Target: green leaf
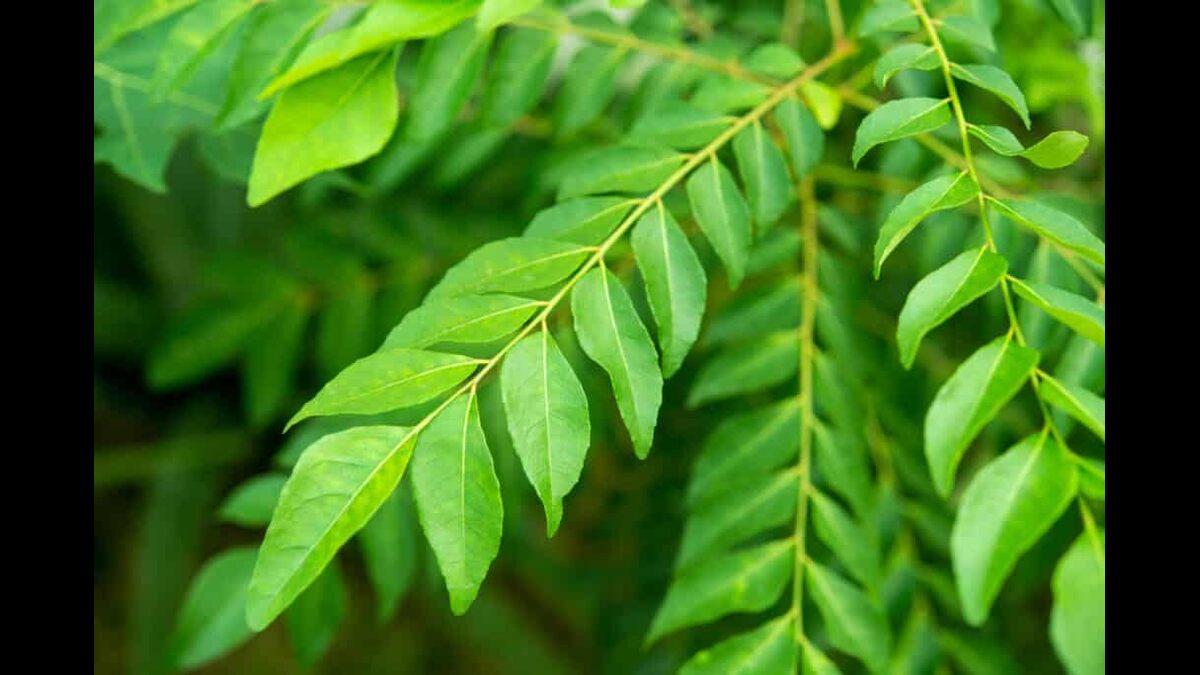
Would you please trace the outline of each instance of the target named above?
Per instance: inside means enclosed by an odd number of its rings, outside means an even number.
[[[308,44],[288,71],[276,78],[261,92],[260,97],[264,98],[288,88],[305,79],[347,63],[362,55],[393,47],[402,41],[430,37],[445,32],[477,10],[481,0],[379,0],[372,4],[352,26],[321,36]]]
[[[246,351],[243,367],[243,406],[252,425],[261,427],[272,420],[282,411],[293,391],[296,376],[304,353],[303,342],[308,317],[305,308],[295,303],[291,303],[252,339]]]
[[[285,616],[289,637],[297,659],[303,668],[311,668],[328,651],[343,617],[346,593],[340,572],[336,565],[331,565],[298,597]]]
[[[794,275],[781,282],[746,293],[735,295],[707,325],[703,341],[706,345],[724,344],[758,336],[785,329],[797,329],[801,322],[803,295],[800,279]]]
[[[441,343],[486,343],[508,336],[518,329],[540,308],[544,306],[542,302],[503,294],[467,295],[433,298],[410,312],[394,327],[380,349],[385,351],[398,347],[421,349]]]
[[[365,524],[395,488],[406,469],[413,447],[411,431],[405,427],[361,426],[322,437],[304,451],[285,485],[261,548],[247,595],[246,619],[252,629],[259,631],[266,627],[314,581],[344,543]]]
[[[792,186],[782,154],[772,141],[764,126],[756,121],[736,135],[733,141],[733,147],[739,173],[745,183],[747,195],[757,232],[765,232],[786,210],[792,196]]]
[[[927,71],[934,70],[940,67],[941,62],[934,48],[923,44],[904,44],[892,48],[881,55],[875,66],[873,75],[875,84],[881,89],[885,88],[889,79],[898,72],[908,69],[917,69]]]
[[[265,527],[270,521],[288,475],[277,473],[269,473],[254,477],[240,484],[225,500],[219,508],[218,517],[221,521],[228,522],[247,527]]]
[[[647,298],[658,329],[658,340],[662,357],[662,370],[664,377],[669,377],[677,371],[697,338],[706,303],[707,293],[707,279],[699,259],[679,225],[661,203],[642,217],[632,231],[631,241],[634,253],[645,284]]]
[[[1042,400],[1063,410],[1089,428],[1103,441],[1105,440],[1105,400],[1080,386],[1060,381],[1046,374],[1039,375],[1040,385],[1037,392]]]
[[[707,623],[729,614],[741,612],[761,612],[776,602],[792,574],[794,545],[789,539],[738,551],[705,561],[688,569],[673,579],[665,598],[654,618],[645,642],[647,646],[667,634],[687,627]]]
[[[955,208],[964,204],[977,197],[979,190],[978,185],[966,171],[956,174],[941,176],[922,185],[906,195],[892,210],[881,227],[874,254],[874,275],[877,280],[880,276],[882,264],[901,242],[929,215],[938,211]]]
[[[419,404],[431,399],[460,383],[475,371],[481,361],[467,356],[398,347],[367,356],[350,365],[325,385],[289,422],[286,429],[306,418],[321,415],[379,413]]]
[[[799,90],[806,104],[813,113],[820,127],[825,130],[829,130],[836,126],[842,107],[842,95],[835,89],[817,80],[808,80],[800,84]]]
[[[758,673],[791,673],[795,671],[797,646],[793,634],[793,622],[790,615],[784,615],[757,628],[735,635],[696,653],[679,669],[679,675],[752,675]]]
[[[903,98],[884,103],[867,115],[857,128],[852,154],[852,158],[855,166],[872,147],[884,143],[935,130],[951,121],[951,112],[948,99],[918,98]]]
[[[374,295],[372,287],[365,282],[365,269],[361,276],[346,285],[329,290],[322,310],[318,318],[313,360],[322,379],[332,378],[369,349],[368,340],[373,338],[368,332]]]
[[[197,4],[184,14],[174,23],[160,52],[152,85],[155,94],[160,97],[177,88],[191,77],[199,63],[211,54],[221,41],[228,38],[235,27],[256,5],[250,0],[210,0]]]
[[[1053,438],[1044,433],[1026,438],[981,469],[964,491],[951,536],[951,556],[964,617],[970,625],[978,626],[983,623],[998,592],[1020,556],[1037,542],[1074,499],[1078,483],[1075,467],[1067,453]]]
[[[792,398],[763,408],[729,417],[721,422],[705,441],[701,451],[693,465],[687,491],[687,504],[692,508],[719,493],[732,480],[738,477],[765,474],[796,458],[799,448],[800,426],[800,407],[798,399]]]
[[[591,251],[582,245],[529,237],[513,237],[489,243],[475,250],[460,262],[449,269],[438,284],[427,295],[428,300],[449,298],[455,296],[495,292],[516,293],[544,288],[564,279],[577,269]]]
[[[952,16],[943,19],[938,27],[940,36],[945,40],[975,47],[994,52],[996,48],[993,36],[989,27],[973,17],[963,16]]]
[[[562,518],[562,500],[578,481],[590,441],[590,422],[586,395],[574,371],[546,329],[521,340],[510,352],[502,365],[501,380],[504,409],[507,414],[508,429],[526,475],[543,503],[547,519],[547,536],[552,538]]]
[[[1078,458],[1079,468],[1080,491],[1089,498],[1095,499],[1105,501],[1105,461],[1084,457]]]
[[[692,384],[686,404],[693,408],[704,404],[755,391],[759,391],[786,381],[797,376],[799,359],[799,339],[792,330],[773,334],[749,343],[732,345],[702,367]]]
[[[585,154],[572,164],[559,186],[558,200],[584,195],[608,192],[648,192],[657,188],[685,162],[685,156],[669,149],[626,146],[615,146],[604,148]]]
[[[1053,132],[1034,145],[1026,149],[1012,133],[1004,127],[991,125],[968,125],[968,132],[980,139],[994,151],[1005,156],[1022,156],[1037,166],[1048,169],[1055,169],[1064,167],[1074,163],[1085,150],[1089,142],[1087,136],[1071,130]]]
[[[196,382],[234,361],[254,336],[272,319],[274,303],[260,302],[236,307],[217,307],[205,308],[187,315],[171,326],[164,337],[150,352],[147,367],[147,380],[152,389],[161,390],[176,389]]]
[[[451,610],[456,616],[465,613],[474,600],[491,563],[497,554],[502,533],[503,515],[500,487],[489,448],[481,425],[476,397],[472,394],[455,400],[438,415],[419,438],[413,464],[413,487],[422,528],[435,554],[449,594]]]
[[[995,287],[1007,272],[1007,261],[999,254],[982,247],[965,251],[918,282],[910,292],[900,313],[896,335],[902,363],[905,368],[911,368],[922,339],[929,331],[943,323],[963,308]]]
[[[775,122],[783,132],[795,180],[799,180],[806,176],[820,161],[824,148],[824,135],[819,124],[808,108],[791,98],[787,98],[778,105],[774,113]]]
[[[1092,32],[1093,20],[1093,10],[1091,0],[1050,0],[1050,4],[1069,26],[1076,37],[1081,38],[1087,36]]]
[[[758,476],[752,475],[747,478],[727,476],[722,488],[695,508],[686,522],[676,562],[676,569],[684,569],[716,554],[721,553],[764,532],[789,522],[795,514],[798,476],[793,470]]]
[[[717,114],[681,101],[670,100],[646,111],[634,124],[627,137],[627,141],[652,145],[659,145],[682,150],[696,149],[706,145],[728,128],[732,120],[728,116]]]
[[[258,206],[291,187],[319,173],[359,162],[379,152],[391,135],[398,118],[398,98],[394,74],[399,51],[393,51],[364,56],[288,89],[275,103],[266,121],[256,151],[249,181],[247,204]]]
[[[1024,96],[1019,88],[1006,72],[994,66],[979,64],[964,65],[953,63],[951,67],[951,72],[954,77],[984,89],[994,94],[1018,114],[1027,128],[1031,125],[1028,108]]]
[[[1042,283],[1012,278],[1011,284],[1015,293],[1080,334],[1101,346],[1105,347],[1105,311],[1104,307],[1076,294]]]
[[[916,31],[919,27],[918,19],[911,5],[903,0],[880,0],[869,7],[864,11],[860,21],[857,33],[859,37],[865,37],[882,32],[909,32]]]
[[[532,29],[516,28],[503,33],[489,67],[480,103],[482,119],[489,124],[499,127],[509,127],[534,107],[544,91],[557,48],[557,36],[553,33]],[[483,16],[482,9],[478,19],[482,24]]]
[[[637,314],[631,299],[617,277],[605,268],[592,269],[577,283],[572,293],[571,303],[575,329],[584,352],[608,373],[622,418],[629,432],[636,455],[644,459],[650,450],[662,396],[663,379],[658,364],[658,356],[648,333]]]
[[[826,485],[844,498],[861,518],[869,513],[873,491],[869,476],[865,449],[846,431],[833,430],[824,424],[817,424],[814,429],[814,446],[817,471]]]
[[[384,623],[393,615],[404,593],[410,585],[416,570],[418,541],[415,522],[408,496],[401,487],[393,491],[359,533],[358,540],[362,550],[364,564],[376,597],[376,615],[379,622]]]
[[[687,180],[686,189],[691,209],[700,228],[721,260],[727,272],[730,289],[736,289],[743,277],[752,237],[749,210],[730,173],[715,157],[696,170]]]
[[[860,590],[840,576],[809,559],[805,564],[809,594],[817,605],[829,633],[830,640],[835,647],[859,658],[874,672],[881,672],[886,665],[891,648],[891,638],[886,619],[881,610]]]
[[[699,108],[718,114],[727,114],[747,110],[757,105],[770,95],[770,89],[763,84],[745,79],[738,79],[722,74],[709,74],[702,79],[690,99],[690,103]]]
[[[1087,530],[1079,537],[1060,561],[1055,570],[1052,583],[1054,598],[1050,619],[1050,634],[1055,650],[1071,675],[1102,675],[1105,671],[1106,586],[1105,561],[1105,532],[1101,529],[1095,537]]]
[[[1076,218],[1064,212],[1036,201],[1019,200],[1002,200],[992,199],[992,203],[1005,215],[1055,243],[1101,265],[1105,264],[1105,244]]]
[[[972,354],[940,388],[926,415],[925,426],[925,452],[935,487],[942,497],[949,496],[957,466],[968,445],[982,429],[1017,392],[1028,378],[1037,364],[1039,352],[1016,344],[1005,336],[994,340]]]
[[[484,59],[491,44],[492,32],[477,33],[473,23],[465,22],[448,32],[427,41],[423,44],[407,106],[408,117],[404,130],[405,137],[418,141],[433,139],[454,125],[459,112],[482,74]]]
[[[769,42],[761,45],[752,50],[742,61],[742,65],[748,70],[766,77],[783,80],[795,77],[805,65],[803,59],[791,48],[779,42]]]
[[[193,669],[206,664],[234,650],[253,635],[245,619],[245,606],[246,590],[255,564],[256,550],[251,547],[238,547],[221,552],[206,563],[193,580],[184,600],[170,640],[166,659],[173,669]]]
[[[566,71],[561,89],[557,95],[553,116],[556,133],[561,139],[573,135],[595,121],[604,111],[615,94],[617,75],[628,54],[625,49],[590,44],[583,47],[572,60]]]
[[[881,566],[874,531],[858,523],[833,500],[818,491],[814,491],[812,505],[814,530],[819,539],[825,543],[851,574],[867,589],[878,589],[882,581]]]
[[[597,246],[607,239],[637,201],[620,197],[584,197],[558,203],[538,212],[525,230],[524,236],[569,242],[589,246]]]
[[[822,652],[810,642],[802,646],[802,657],[803,675],[841,675],[840,669]]]
[[[484,0],[476,19],[479,32],[491,31],[540,5],[542,0]]]

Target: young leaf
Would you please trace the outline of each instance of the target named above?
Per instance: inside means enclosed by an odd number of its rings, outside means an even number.
[[[1006,128],[993,125],[968,125],[968,131],[981,140],[994,151],[1005,156],[1021,156],[1037,166],[1047,169],[1056,169],[1073,164],[1086,149],[1089,141],[1087,136],[1071,130],[1053,132],[1029,148],[1024,148],[1018,139]]]
[[[474,371],[480,362],[476,359],[455,354],[418,350],[399,347],[375,353],[356,361],[331,380],[292,417],[287,428],[306,418],[319,415],[380,413],[422,403],[446,391],[461,382]]]
[[[881,610],[859,589],[830,570],[823,567],[810,559],[805,564],[807,587],[825,622],[832,644],[841,650],[858,657],[874,672],[880,672],[886,664],[890,650],[891,637],[886,619]]]
[[[745,479],[726,478],[735,482],[725,484],[722,489],[695,509],[686,522],[676,562],[676,569],[684,569],[699,561],[726,550],[761,533],[786,523],[795,515],[797,477],[794,472],[784,471],[772,475],[752,476]]]
[[[918,282],[910,292],[900,313],[896,335],[902,363],[905,368],[911,368],[922,339],[929,331],[943,323],[963,308],[995,287],[1007,272],[1007,261],[998,254],[983,247],[965,251]]]
[[[969,624],[977,627],[983,623],[996,596],[1019,556],[1029,549],[1053,524],[1075,497],[1078,481],[1075,467],[1064,449],[1046,433],[1023,440],[979,471],[964,491],[951,536],[951,556],[964,617]]]
[[[1039,377],[1040,381],[1038,392],[1042,400],[1063,410],[1089,428],[1103,441],[1105,440],[1105,400],[1082,387],[1060,381],[1048,375],[1043,374]]]
[[[707,623],[729,614],[740,612],[760,612],[772,605],[783,591],[792,573],[794,545],[789,539],[738,551],[706,560],[673,579],[666,596],[652,622],[645,644],[650,645],[664,635],[691,626]]]
[[[522,27],[504,32],[489,68],[481,100],[481,116],[486,123],[499,127],[509,127],[534,107],[544,90],[557,47],[557,37],[552,33]],[[478,20],[483,23],[483,10]]]
[[[707,403],[750,392],[761,390],[783,382],[796,376],[799,353],[798,341],[792,331],[773,334],[746,344],[732,345],[703,366],[693,382],[686,405],[693,408]]]
[[[375,591],[377,621],[385,623],[394,613],[404,592],[409,586],[416,570],[418,541],[415,522],[407,494],[398,487],[360,531],[358,536],[368,577]]]
[[[866,37],[881,32],[912,32],[919,28],[918,20],[911,5],[903,0],[880,0],[869,7],[864,11],[860,21],[857,33],[859,37]]]
[[[1036,201],[998,200],[991,200],[1002,213],[1050,240],[1101,265],[1105,264],[1105,244],[1077,219],[1062,211]]]
[[[600,245],[608,237],[637,201],[620,197],[584,197],[562,202],[538,212],[525,230],[524,237],[550,239],[590,246]]]
[[[951,65],[951,72],[954,77],[984,89],[994,94],[1011,108],[1018,113],[1027,129],[1031,126],[1028,108],[1023,94],[1009,75],[1004,71],[994,66],[979,64],[962,65],[955,63]]]
[[[336,565],[331,565],[298,597],[285,616],[289,638],[296,656],[302,667],[311,668],[326,652],[330,646],[343,617],[346,593],[340,572]]]
[[[825,130],[829,130],[836,126],[842,107],[842,96],[836,89],[817,80],[808,80],[800,84],[799,90],[807,107],[812,111],[820,127]]]
[[[477,33],[473,22],[464,22],[449,32],[427,41],[422,48],[407,107],[408,117],[404,130],[405,137],[417,141],[428,140],[439,136],[452,126],[483,70],[484,59],[490,46],[492,32]]]
[[[460,262],[449,269],[440,281],[427,295],[427,301],[464,295],[495,292],[516,293],[539,289],[563,280],[576,270],[591,251],[583,245],[529,237],[513,237],[489,243],[475,250]]]
[[[670,377],[678,370],[697,337],[706,303],[707,280],[702,265],[684,233],[669,212],[660,204],[642,216],[633,230],[631,240],[634,253],[645,283],[646,293],[658,331],[658,340],[662,357],[662,370],[664,377]]]
[[[538,6],[542,0],[484,0],[476,19],[479,33],[491,31]]]
[[[730,125],[731,118],[695,106],[681,101],[669,100],[658,106],[647,110],[634,124],[626,138],[631,142],[665,146],[676,149],[687,150],[699,148],[709,143]]]
[[[450,597],[451,610],[456,616],[465,613],[472,603],[489,568],[498,551],[502,532],[503,510],[498,479],[480,421],[476,397],[472,394],[460,397],[444,409],[420,435],[413,463],[413,487],[422,528],[435,554]]]
[[[557,134],[561,139],[573,135],[598,118],[614,96],[617,74],[628,55],[626,49],[589,44],[579,51],[569,65],[560,91],[555,102],[554,119]]]
[[[679,669],[679,675],[750,675],[754,673],[791,673],[795,671],[797,644],[793,635],[793,622],[790,615],[785,615],[751,630],[735,635],[696,653]]]
[[[645,327],[640,320],[629,296],[617,277],[605,268],[591,270],[576,285],[572,292],[571,304],[575,329],[584,352],[608,373],[622,418],[629,432],[636,455],[644,459],[650,450],[662,396],[663,382],[656,351]]]
[[[934,70],[940,67],[940,61],[934,48],[923,44],[904,44],[892,48],[881,55],[875,66],[873,74],[875,84],[881,89],[885,88],[889,79],[896,73],[907,69]]]
[[[360,162],[381,150],[395,127],[398,115],[398,99],[394,74],[398,55],[398,49],[361,57],[288,89],[275,103],[266,121],[256,151],[250,175],[247,202],[251,206],[258,206],[291,187],[320,172]]]
[[[808,108],[793,99],[787,98],[779,104],[774,113],[775,121],[782,131],[786,141],[794,178],[799,180],[806,176],[820,161],[824,148],[824,135],[819,124]]]
[[[883,580],[874,532],[856,521],[833,500],[818,491],[814,491],[812,504],[814,532],[828,546],[851,574],[867,589],[877,589]]]
[[[609,192],[648,192],[658,187],[684,163],[685,157],[670,149],[627,146],[610,146],[588,153],[572,164],[569,171],[560,184],[557,196],[558,200],[585,195]]]
[[[218,516],[220,520],[247,527],[264,527],[269,523],[287,478],[283,473],[268,473],[251,478],[240,485],[227,497],[218,510]]]
[[[884,103],[867,115],[857,128],[852,154],[852,159],[855,166],[872,147],[887,142],[935,130],[951,121],[951,113],[948,99],[918,98],[903,98]]]
[[[996,48],[991,31],[987,26],[975,18],[966,16],[950,16],[941,21],[939,32],[944,39],[966,45],[978,47],[985,50],[994,52]]]
[[[926,456],[935,487],[942,497],[949,496],[957,466],[968,445],[982,429],[1017,392],[1028,378],[1037,364],[1040,355],[1037,351],[1018,345],[1005,336],[994,340],[972,354],[940,388],[927,413],[924,428]]]
[[[1013,278],[1011,282],[1014,292],[1073,330],[1103,347],[1105,346],[1105,308],[1083,297],[1046,284]]]
[[[324,436],[304,451],[285,485],[261,548],[247,594],[246,619],[252,629],[261,631],[307,587],[312,583],[332,559],[337,550],[357,531],[362,528],[397,485],[407,466],[413,446],[410,430],[404,427],[362,426]]]
[[[1054,598],[1050,621],[1050,634],[1055,650],[1071,675],[1098,675],[1105,672],[1105,589],[1105,532],[1100,530],[1096,538],[1085,530],[1060,561],[1055,570],[1052,583]]]
[[[686,189],[690,205],[700,228],[721,260],[727,272],[730,289],[736,289],[743,277],[752,236],[749,210],[730,173],[715,157],[696,170],[687,180]]]
[[[544,329],[522,339],[510,352],[503,363],[501,373],[502,396],[510,434],[526,475],[543,503],[547,519],[547,536],[552,538],[562,518],[562,499],[578,481],[590,441],[590,422],[586,395],[576,375],[549,332]]]
[[[764,126],[756,121],[736,135],[733,141],[733,147],[739,173],[745,182],[747,194],[757,233],[763,233],[784,213],[791,199],[792,187],[783,156],[774,144]]]
[[[245,612],[246,590],[255,564],[256,552],[253,547],[239,547],[224,551],[208,561],[195,577],[185,597],[167,649],[167,661],[175,669],[191,669],[199,667],[230,652],[254,634],[246,623]]]
[[[935,212],[961,206],[977,196],[980,188],[966,171],[960,173],[938,177],[920,186],[908,194],[894,207],[881,227],[875,247],[874,277],[879,278],[882,264],[895,249],[926,217]]]
[[[693,507],[719,493],[724,486],[737,477],[767,473],[795,459],[799,448],[800,424],[800,406],[797,399],[793,398],[766,407],[730,417],[721,422],[707,439],[693,466],[687,490],[687,505]]]
[[[538,301],[502,294],[463,295],[432,299],[408,313],[391,331],[380,349],[384,351],[399,347],[421,349],[444,342],[457,343],[486,343],[510,335],[523,325],[543,304]]]

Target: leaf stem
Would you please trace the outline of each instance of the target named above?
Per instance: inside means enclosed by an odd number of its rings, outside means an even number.
[[[798,644],[804,641],[802,604],[803,598],[804,565],[806,554],[806,530],[808,502],[811,491],[811,456],[815,416],[813,402],[813,376],[815,311],[819,296],[818,270],[817,263],[819,243],[816,202],[813,180],[810,176],[802,180],[799,187],[803,249],[802,285],[804,298],[800,333],[799,386],[801,405],[801,432],[798,464],[799,478],[794,533],[796,543],[793,579],[793,609],[795,613],[795,639]]]

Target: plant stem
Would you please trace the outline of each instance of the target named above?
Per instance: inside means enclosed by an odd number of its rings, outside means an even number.
[[[802,604],[803,596],[804,566],[806,557],[806,529],[808,502],[811,491],[811,456],[815,418],[813,402],[813,378],[815,310],[819,295],[817,259],[819,250],[816,201],[812,177],[800,181],[799,190],[803,244],[803,256],[802,283],[804,300],[800,333],[799,385],[801,408],[801,431],[798,467],[799,476],[796,513],[794,526],[795,558],[793,577],[793,609],[795,616],[794,633],[797,644],[804,641]]]

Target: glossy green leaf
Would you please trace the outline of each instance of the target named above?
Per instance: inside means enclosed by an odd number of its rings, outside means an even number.
[[[541,4],[542,0],[484,0],[476,18],[477,25],[480,32],[490,31],[526,13]]]
[[[509,353],[501,368],[502,395],[510,435],[526,475],[543,503],[547,519],[547,536],[552,538],[562,518],[562,499],[578,481],[590,441],[590,424],[587,399],[583,387],[547,329],[522,339]]]
[[[809,559],[805,564],[807,587],[823,618],[832,644],[839,649],[860,658],[874,672],[880,672],[886,665],[891,649],[891,637],[885,615],[862,591],[832,571]]]
[[[552,33],[533,29],[517,28],[503,33],[489,67],[480,103],[482,118],[489,124],[501,127],[509,127],[533,108],[544,91],[557,46],[557,37]],[[483,15],[482,10],[478,20],[482,23]]]
[[[252,425],[261,426],[270,422],[283,410],[294,390],[296,377],[304,354],[303,343],[308,316],[305,308],[295,303],[290,303],[272,322],[263,327],[248,345],[243,366],[243,406]]]
[[[922,339],[929,331],[943,323],[963,308],[995,287],[1007,272],[1007,261],[998,254],[982,247],[965,251],[918,282],[910,292],[900,313],[896,335],[902,363],[905,368],[911,368]]]
[[[928,71],[937,69],[942,64],[934,48],[923,44],[904,44],[892,48],[882,54],[876,63],[873,73],[874,83],[881,89],[885,88],[889,79],[895,74],[903,70],[914,69]]]
[[[783,156],[762,124],[754,122],[736,135],[733,141],[733,147],[739,174],[743,179],[756,231],[762,233],[775,223],[788,207],[792,197],[792,185]]]
[[[731,122],[731,118],[695,106],[681,101],[669,100],[658,106],[649,110],[636,121],[630,131],[627,140],[650,145],[659,145],[682,150],[692,150],[706,145],[728,128]]]
[[[743,277],[752,236],[749,210],[730,172],[715,157],[711,162],[706,162],[687,179],[686,188],[690,205],[699,227],[721,260],[727,272],[730,288],[736,289]]]
[[[157,66],[152,86],[157,95],[162,96],[168,91],[175,89],[190,78],[198,64],[210,54],[221,40],[228,38],[231,31],[256,5],[250,0],[209,0],[198,3],[180,17],[173,25],[165,43],[159,54]]]
[[[358,537],[368,577],[375,592],[377,620],[381,623],[388,621],[398,606],[401,598],[411,583],[416,572],[418,540],[415,519],[409,498],[402,487],[393,491],[359,533]]]
[[[868,589],[877,589],[882,581],[881,566],[874,532],[866,526],[857,522],[833,500],[816,490],[812,500],[812,514],[814,530],[818,538],[829,547],[853,577]]]
[[[668,378],[677,371],[698,336],[707,298],[707,280],[702,265],[686,236],[670,213],[660,204],[642,216],[633,229],[631,241],[637,263],[645,283],[646,295],[657,327],[663,375]]]
[[[234,650],[253,635],[246,622],[245,613],[246,590],[255,564],[256,552],[253,547],[237,547],[222,552],[207,562],[196,575],[185,597],[168,646],[166,659],[174,669],[196,669]]]
[[[398,119],[398,98],[394,76],[398,50],[363,56],[288,89],[275,103],[266,121],[256,151],[249,181],[247,204],[258,206],[291,187],[316,174],[359,162],[379,152],[391,135]]]
[[[731,548],[761,533],[789,522],[794,517],[799,478],[793,470],[745,478],[728,476],[721,489],[694,509],[686,522],[676,562],[676,569],[683,569]]]
[[[693,383],[686,402],[689,407],[695,407],[734,396],[764,389],[786,381],[797,376],[799,359],[799,341],[796,333],[788,331],[774,334],[750,342],[732,345],[702,366]]]
[[[707,623],[729,614],[743,612],[761,612],[773,604],[783,591],[792,574],[794,547],[790,539],[766,544],[709,559],[688,569],[673,579],[666,596],[653,620],[645,642],[647,646],[665,635],[687,627]]]
[[[934,212],[958,207],[977,197],[980,188],[966,171],[936,178],[920,186],[908,194],[894,207],[881,227],[874,251],[874,275],[877,280],[880,275],[882,264],[901,242],[926,218]]]
[[[991,201],[1002,213],[1055,243],[1079,254],[1101,265],[1105,263],[1105,244],[1082,223],[1073,216],[1040,202],[1025,200],[996,200]]]
[[[326,567],[340,547],[366,523],[395,488],[407,467],[413,446],[410,430],[403,427],[361,426],[325,436],[307,448],[298,461],[280,496],[276,511],[262,544],[247,595],[246,618],[251,628],[261,630],[273,621]]]
[[[491,43],[492,33],[477,33],[474,23],[464,22],[449,32],[426,41],[422,48],[406,109],[408,116],[404,129],[405,137],[419,141],[435,138],[454,125],[459,112],[482,74],[484,60]]]
[[[795,671],[797,644],[793,635],[794,629],[791,617],[786,615],[755,628],[733,636],[698,652],[680,668],[679,675],[752,675],[760,673],[791,673]]]
[[[337,565],[331,565],[298,597],[285,616],[289,638],[297,659],[303,668],[311,668],[328,650],[331,645],[344,614],[346,590]]]
[[[539,301],[501,294],[463,295],[433,299],[408,313],[392,330],[381,347],[382,352],[398,347],[421,349],[445,342],[454,343],[486,343],[510,335],[523,325],[543,304]]]
[[[946,40],[995,52],[996,47],[990,28],[976,18],[967,16],[951,16],[941,20],[938,30],[941,37]]]
[[[586,246],[530,237],[513,237],[484,244],[448,270],[441,280],[427,295],[428,300],[449,298],[455,296],[495,292],[517,293],[539,289],[563,280],[578,268],[590,252]]]
[[[982,64],[973,64],[965,65],[954,63],[951,67],[951,72],[954,77],[984,89],[994,94],[1017,113],[1027,128],[1031,126],[1028,107],[1023,94],[1020,89],[1008,74],[998,67]]]
[[[1078,483],[1075,467],[1067,453],[1053,438],[1046,433],[1026,438],[981,469],[964,491],[951,536],[951,556],[964,617],[969,624],[977,626],[983,623],[998,592],[1020,556],[1031,547],[1053,524],[1074,499]]]
[[[1056,651],[1070,675],[1102,675],[1105,671],[1106,586],[1105,561],[1105,533],[1101,528],[1095,536],[1085,530],[1060,561],[1055,570],[1052,583],[1054,598],[1050,619],[1050,637]]]
[[[584,195],[609,192],[629,192],[636,193],[649,192],[658,187],[684,163],[686,157],[668,149],[627,146],[611,146],[594,151],[580,158],[562,180],[558,192],[558,200]]]
[[[1101,346],[1105,347],[1105,311],[1104,307],[1076,294],[1042,283],[1012,278],[1011,285],[1016,294],[1080,334]]]
[[[853,163],[856,167],[863,156],[873,147],[880,144],[935,130],[951,121],[951,112],[948,99],[918,98],[903,98],[884,103],[867,115],[857,128],[852,154]]]
[[[968,131],[981,140],[994,151],[1005,156],[1022,156],[1040,168],[1053,169],[1065,167],[1075,162],[1086,149],[1089,142],[1088,137],[1074,131],[1055,131],[1032,146],[1025,148],[1015,136],[1006,128],[993,125],[968,125]]]
[[[287,426],[289,428],[301,420],[318,415],[379,413],[419,404],[431,399],[465,380],[479,366],[480,360],[460,355],[398,347],[370,355],[353,363],[330,381],[292,417]]]
[[[223,521],[249,527],[265,527],[270,521],[287,478],[285,474],[269,473],[254,477],[237,486],[221,505],[218,511],[218,518]]]
[[[572,292],[571,303],[575,329],[584,352],[608,373],[622,418],[629,432],[636,455],[644,459],[650,450],[662,396],[663,382],[657,355],[648,332],[638,316],[631,299],[617,277],[605,268],[591,270],[576,285]]]
[[[759,409],[725,418],[714,430],[706,440],[693,466],[687,490],[687,503],[691,508],[720,493],[729,482],[741,476],[764,474],[796,459],[799,448],[800,426],[800,406],[798,400],[793,398]]]
[[[861,37],[865,37],[882,32],[909,32],[916,31],[919,27],[918,19],[911,5],[903,0],[881,0],[872,4],[865,10],[859,23],[857,34]]]
[[[820,162],[824,149],[824,135],[818,122],[808,108],[793,99],[787,98],[778,105],[773,115],[776,123],[782,131],[787,144],[787,150],[790,160],[794,179],[799,180],[806,176]]]
[[[620,197],[582,197],[558,203],[538,212],[525,230],[524,236],[569,242],[589,246],[597,246],[607,239],[637,201]]]
[[[480,420],[476,396],[468,395],[459,397],[442,411],[419,436],[413,462],[413,488],[422,528],[434,552],[449,594],[451,610],[455,615],[463,615],[471,605],[498,551],[502,532],[503,512],[499,483]]]
[[[1028,378],[1037,364],[1040,355],[1036,351],[1019,345],[1002,336],[985,345],[965,360],[939,390],[927,413],[925,421],[925,452],[935,487],[941,496],[946,497],[950,494],[957,465],[968,446],[981,430],[1017,392]]]
[[[1105,400],[1082,387],[1060,381],[1042,373],[1039,377],[1038,393],[1042,400],[1065,411],[1072,417],[1081,422],[1097,435],[1101,440],[1105,440]]]
[[[628,54],[624,49],[597,45],[586,45],[575,55],[567,69],[562,86],[557,96],[553,115],[557,136],[565,137],[575,134],[596,120],[604,111],[615,94],[617,75]]]

